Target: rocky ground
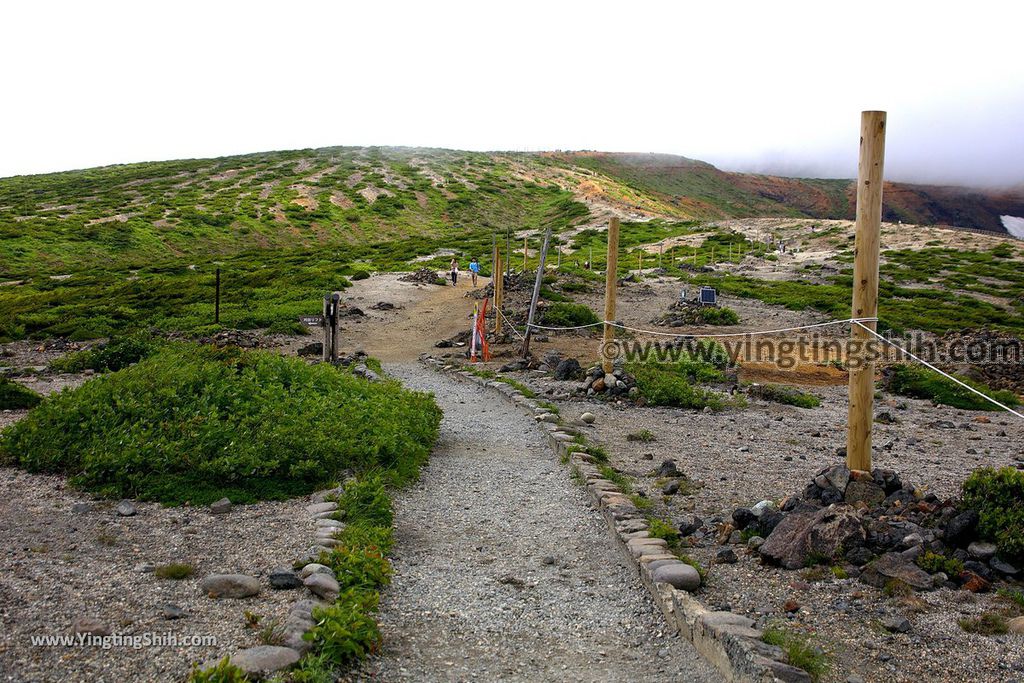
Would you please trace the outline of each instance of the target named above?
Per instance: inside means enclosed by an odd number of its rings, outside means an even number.
[[[806,409],[751,399],[749,407],[713,413],[619,404],[582,398],[565,399],[579,383],[557,381],[542,371],[509,373],[561,407],[563,416],[571,419],[588,410],[598,417],[593,426],[574,423],[590,440],[607,446],[613,467],[635,480],[635,490],[655,503],[652,512],[678,523],[695,513],[712,529],[717,522],[728,522],[734,508],[799,493],[821,468],[842,461],[836,450],[845,448],[846,387],[820,386],[810,389],[823,400],[820,408]],[[689,553],[710,568],[710,580],[700,596],[711,608],[728,609],[767,621],[780,620],[808,633],[834,660],[833,670],[824,680],[907,681],[1024,681],[1024,638],[1019,635],[985,636],[966,634],[957,623],[961,618],[1007,607],[993,595],[943,589],[906,598],[885,596],[882,591],[850,579],[837,579],[830,573],[788,571],[764,565],[743,546],[736,546],[737,563],[714,563],[720,548],[711,533]],[[1005,414],[964,411],[900,397],[885,397],[877,411],[893,416],[893,424],[876,424],[874,465],[898,470],[904,479],[943,498],[956,495],[963,480],[977,466],[1024,466],[1024,422]],[[664,495],[659,469],[664,460],[672,460],[695,484],[688,494]],[[890,633],[882,623],[894,617],[907,617],[911,629],[905,633]],[[651,441],[630,440],[647,431]]]
[[[503,398],[474,385],[463,384],[416,365],[388,368],[410,387],[435,392],[445,413],[439,444],[417,484],[396,499],[395,579],[384,595],[381,616],[386,653],[366,667],[366,675],[379,680],[416,680],[717,681],[721,678],[688,644],[666,633],[663,618],[615,548],[606,527],[553,454],[533,420],[514,412]]]

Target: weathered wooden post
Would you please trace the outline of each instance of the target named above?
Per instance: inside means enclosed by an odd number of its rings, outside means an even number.
[[[494,298],[495,322],[494,333],[496,337],[501,334],[503,323],[502,316],[503,294],[504,279],[502,271],[502,259],[500,250],[496,252],[495,271],[492,281],[492,285]]]
[[[325,295],[323,299],[322,316],[321,325],[323,330],[322,359],[323,362],[329,362],[330,358],[331,336],[330,317],[331,303],[329,295]]]
[[[539,260],[536,278],[531,300],[522,351],[523,359],[528,357],[533,328],[534,320],[544,273],[544,269],[547,251],[551,237],[552,229],[551,224],[547,228],[539,256]]]
[[[222,275],[219,266],[216,270],[215,281],[215,324],[220,324],[220,308],[221,276]]]
[[[873,318],[877,316],[879,273],[879,248],[882,200],[886,113],[881,111],[862,111],[856,207],[856,230],[852,314],[852,318]],[[871,438],[872,434],[875,363],[870,359],[867,344],[875,339],[871,332],[854,323],[851,332],[851,351],[858,355],[850,365],[847,449],[847,466],[852,470],[870,471],[872,464]],[[878,329],[875,321],[861,323],[872,331]]]
[[[615,320],[616,306],[617,263],[620,221],[617,217],[611,217],[607,233],[607,253],[605,303],[602,351],[602,363],[605,373],[611,373],[614,369],[614,358],[609,349],[610,345],[614,342],[614,328],[609,324]]]

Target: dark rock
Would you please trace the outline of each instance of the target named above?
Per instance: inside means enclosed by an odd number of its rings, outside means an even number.
[[[314,342],[305,345],[297,350],[297,355],[302,357],[319,356],[323,355],[323,342]]]
[[[894,425],[899,423],[899,420],[890,412],[886,411],[882,411],[875,416],[874,421],[880,424]]]
[[[676,477],[681,475],[674,460],[669,459],[662,462],[658,472],[658,477],[664,478],[669,477]]]
[[[86,502],[79,502],[73,504],[71,508],[71,512],[76,515],[80,514],[84,514],[90,512],[93,508],[93,504]]]
[[[988,591],[991,587],[991,582],[978,574],[968,570],[966,570],[960,573],[959,579],[963,589],[975,593]]]
[[[992,543],[983,541],[975,541],[970,543],[967,549],[969,554],[981,562],[986,562],[995,556],[997,549],[996,545]]]
[[[989,566],[994,570],[1004,575],[1012,577],[1017,575],[1019,573],[1019,569],[1013,565],[997,557],[994,557],[989,560]]]
[[[912,627],[908,619],[900,616],[891,616],[883,619],[882,622],[883,627],[888,631],[894,633],[906,633],[910,631]]]
[[[702,519],[695,515],[691,514],[684,514],[681,519],[678,527],[681,536],[686,537],[691,535],[703,527],[704,523]]]
[[[732,548],[727,547],[721,549],[716,553],[715,562],[721,564],[731,564],[736,563],[738,559],[736,553]]]
[[[303,581],[294,572],[287,568],[277,568],[269,576],[269,582],[271,587],[279,590],[296,589],[303,586]]]
[[[821,474],[827,479],[831,486],[841,492],[845,492],[850,480],[850,471],[845,464],[839,464],[826,468]]]
[[[869,507],[882,503],[886,497],[884,489],[874,482],[854,479],[850,481],[845,493],[845,502],[852,504],[859,502],[865,502]]]
[[[734,526],[737,530],[742,530],[752,523],[757,521],[757,517],[751,509],[747,508],[737,508],[732,514],[732,518]]]
[[[890,552],[883,555],[873,562],[865,566],[859,580],[864,583],[883,589],[891,580],[899,580],[918,590],[926,590],[932,587],[932,580],[929,574],[897,553]]]
[[[946,543],[952,546],[961,547],[967,546],[973,538],[978,524],[978,513],[973,510],[967,510],[952,518],[947,525],[945,529],[945,539]]]
[[[573,358],[566,358],[558,363],[554,371],[554,378],[557,380],[565,381],[578,379],[582,374],[582,368],[579,362]]]
[[[786,514],[776,510],[766,510],[758,519],[756,525],[760,536],[767,538],[775,529],[781,521],[785,518]]]
[[[881,486],[887,495],[893,493],[902,489],[903,484],[897,471],[879,468],[872,469],[872,478],[877,485]]]
[[[836,506],[812,512],[791,512],[773,530],[759,550],[762,557],[768,561],[779,564],[788,569],[794,569],[805,566],[808,558],[813,556],[832,558],[843,548],[849,548],[862,544],[866,539],[866,532],[854,509],[844,506]]]
[[[672,495],[676,494],[679,490],[680,486],[680,482],[678,480],[674,480],[667,483],[663,486],[662,491],[664,495]]]

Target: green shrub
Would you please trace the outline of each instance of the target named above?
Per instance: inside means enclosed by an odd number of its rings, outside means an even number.
[[[360,524],[384,527],[391,527],[393,520],[393,515],[390,497],[387,492],[384,479],[379,472],[373,472],[346,484],[337,501],[345,520],[351,524]]]
[[[999,635],[1008,633],[1008,624],[1005,616],[994,612],[987,612],[977,617],[960,619],[958,622],[960,626],[964,631],[981,635]]]
[[[552,305],[543,312],[542,321],[545,326],[554,327],[572,327],[595,324],[600,322],[600,318],[586,305],[566,302],[559,302]]]
[[[102,376],[47,400],[25,418],[0,433],[0,459],[32,471],[68,474],[72,484],[109,496],[156,500],[167,503],[206,504],[225,496],[238,503],[310,493],[337,480],[343,470],[387,469],[395,481],[413,477],[419,464],[426,459],[437,433],[440,413],[430,396],[408,391],[393,381],[369,383],[326,364],[308,365],[299,359],[266,352],[172,344],[130,368]]]
[[[229,657],[225,657],[213,667],[204,670],[197,667],[192,671],[189,679],[189,683],[248,683],[252,680],[247,676],[243,670],[230,663]]]
[[[0,410],[16,410],[33,408],[41,402],[42,398],[39,394],[24,386],[5,377],[0,377]]]
[[[378,549],[341,545],[319,555],[318,562],[332,568],[342,589],[353,588],[364,590],[375,589],[390,583],[391,569],[390,564]]]
[[[819,681],[827,672],[829,668],[829,663],[827,658],[810,640],[807,636],[800,635],[776,626],[771,626],[763,632],[762,640],[766,643],[780,647],[786,654],[788,663],[807,672],[813,681]]]
[[[927,551],[917,557],[915,561],[917,565],[926,571],[932,574],[942,572],[951,577],[957,577],[964,569],[962,561],[953,558],[949,558],[943,555],[929,551]]]
[[[370,277],[370,273],[364,270],[356,270],[350,277],[351,280],[355,281],[367,279]]]
[[[749,391],[750,395],[768,401],[791,405],[803,408],[812,408],[820,406],[821,400],[815,395],[801,391],[793,387],[773,384],[753,385]]]
[[[89,369],[97,372],[118,371],[154,354],[158,347],[157,341],[139,336],[126,336],[124,337],[115,337],[105,344],[94,348],[71,353],[54,360],[49,365],[50,369],[56,372],[75,373]]]
[[[963,506],[978,511],[979,517],[978,531],[981,536],[996,543],[1001,554],[1016,561],[1024,560],[1024,472],[1011,467],[1005,467],[998,470],[987,467],[975,471],[966,479],[962,487]]]
[[[647,429],[642,429],[627,435],[627,441],[635,442],[648,443],[655,441],[656,437],[654,433]]]
[[[303,637],[312,642],[316,652],[331,664],[338,667],[348,666],[379,650],[381,635],[373,615],[377,609],[379,597],[376,592],[350,588],[342,593],[333,605],[314,609],[313,616],[316,625]]]
[[[600,464],[597,468],[604,478],[613,483],[625,494],[632,494],[633,490],[633,485],[631,480],[626,476],[605,464]]]
[[[929,399],[936,403],[969,410],[999,410],[996,406],[959,385],[924,367],[908,364],[898,364],[890,367],[886,380],[886,387],[893,393],[919,399]],[[1019,405],[1020,401],[1014,393],[1006,390],[994,391],[983,385],[963,377],[957,378],[985,394],[1011,407]]]
[[[626,364],[626,371],[635,378],[641,395],[648,404],[698,409],[709,407],[713,410],[722,410],[727,402],[721,394],[695,385],[694,381],[700,378],[721,377],[720,373],[711,366],[703,365],[695,365],[695,361],[682,361],[674,363],[636,362]]]
[[[717,325],[721,326],[734,325],[739,324],[739,316],[735,311],[727,307],[721,306],[717,307],[709,306],[703,306],[698,309],[700,322],[710,325]]]

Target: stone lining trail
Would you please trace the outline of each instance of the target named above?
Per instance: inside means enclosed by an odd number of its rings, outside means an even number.
[[[512,409],[503,398],[474,385],[460,383],[416,364],[388,366],[387,370],[411,388],[434,392],[445,414],[439,442],[418,483],[396,496],[396,537],[393,584],[384,591],[380,615],[385,644],[382,656],[368,663],[365,674],[377,680],[420,681],[516,680],[529,681],[722,681],[720,675],[683,640],[668,634],[664,619],[620,554],[599,516],[555,456],[532,419]]]

